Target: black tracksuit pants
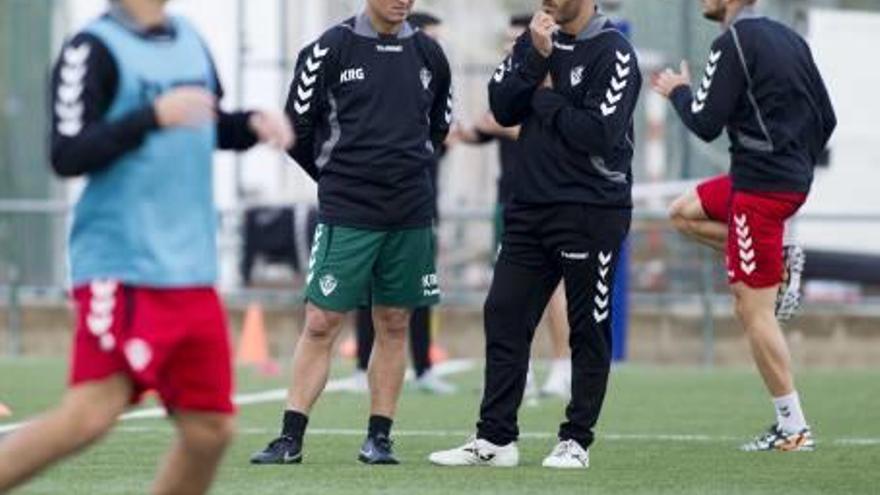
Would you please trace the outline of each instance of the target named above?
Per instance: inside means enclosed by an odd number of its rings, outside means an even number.
[[[566,410],[566,421],[560,425],[559,438],[575,440],[586,448],[594,441],[593,429],[599,417],[606,390],[612,354],[611,331],[611,294],[617,256],[631,223],[631,208],[603,208],[579,204],[543,205],[525,205],[513,203],[505,210],[505,230],[491,288],[484,309],[486,344],[485,388],[476,435],[500,446],[518,439],[517,413],[524,393],[531,349],[535,329],[560,279],[564,279],[568,304],[572,366],[571,401]]]

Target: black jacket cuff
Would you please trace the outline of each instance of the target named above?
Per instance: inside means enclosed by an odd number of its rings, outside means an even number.
[[[543,56],[533,47],[529,49],[526,55],[524,64],[522,68],[521,73],[526,81],[535,84],[542,82],[549,70],[549,58]]]
[[[250,119],[254,112],[249,112],[220,113],[217,127],[218,133],[218,147],[223,150],[245,151],[258,143],[258,136],[250,129]]]
[[[692,90],[689,85],[682,84],[673,89],[669,97],[675,107],[681,109],[686,108],[689,103],[693,98]]]

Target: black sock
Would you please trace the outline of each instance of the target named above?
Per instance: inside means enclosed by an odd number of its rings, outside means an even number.
[[[375,437],[379,435],[383,435],[386,437],[390,437],[390,431],[393,423],[393,419],[383,416],[375,415],[371,415],[369,419],[368,436]]]
[[[373,346],[375,330],[372,314],[372,307],[365,308],[361,308],[357,311],[356,322],[357,360],[357,369],[363,371],[367,371]]]
[[[410,344],[412,357],[412,364],[417,378],[422,377],[425,373],[431,369],[430,355],[431,337],[430,333],[431,311],[431,307],[422,307],[414,310],[411,319]]]
[[[305,415],[299,412],[291,410],[285,410],[283,418],[282,436],[287,436],[302,440],[308,421],[308,417]]]

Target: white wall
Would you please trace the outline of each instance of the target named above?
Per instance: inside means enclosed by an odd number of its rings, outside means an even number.
[[[877,188],[880,183],[880,126],[877,119],[880,114],[880,74],[873,49],[880,45],[880,14],[854,11],[813,10],[810,16],[810,42],[818,65],[825,79],[837,112],[839,125],[831,144],[833,156],[830,169],[818,169],[814,189],[803,214],[850,214],[859,213],[880,215],[880,195]],[[858,252],[880,253],[880,222],[865,223],[818,222],[798,221],[796,229],[800,241],[808,247]]]
[[[244,74],[244,91],[241,108],[282,109],[291,74],[283,74],[276,62],[281,58],[280,37],[279,0],[245,0],[244,30],[248,67]],[[238,90],[236,77],[239,60],[238,0],[175,0],[169,3],[170,11],[187,17],[198,27],[211,49],[226,95],[221,106],[231,110],[239,107],[236,97]],[[310,200],[314,198],[314,185],[293,163],[280,154],[258,148],[242,157],[244,188],[252,200],[271,203]],[[290,18],[285,22],[294,46],[299,46],[307,39],[306,33],[325,23],[322,19],[324,0],[294,0],[288,2],[291,7]],[[223,208],[236,206],[235,169],[235,156],[229,153],[218,153],[215,168],[215,188],[218,204]],[[105,11],[108,0],[67,0],[68,34],[76,32],[91,19]]]

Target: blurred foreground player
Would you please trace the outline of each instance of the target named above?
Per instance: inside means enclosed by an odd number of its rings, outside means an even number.
[[[67,455],[80,451],[111,430],[118,417],[148,389],[156,390],[177,426],[177,437],[157,475],[152,494],[199,494],[207,491],[233,430],[231,357],[224,311],[213,287],[216,279],[216,210],[213,203],[212,156],[215,148],[245,150],[260,140],[284,149],[294,144],[290,123],[282,114],[219,112],[217,102],[223,95],[213,63],[201,37],[185,19],[166,15],[164,0],[120,0],[66,44],[54,72],[52,88],[52,165],[62,177],[86,176],[88,182],[74,213],[69,249],[77,317],[69,387],[61,406],[0,442],[0,493],[12,488]]]
[[[447,137],[452,116],[451,77],[448,62],[439,44],[422,32],[415,30],[406,20],[415,0],[367,0],[364,12],[333,27],[300,53],[287,107],[298,134],[298,143],[291,156],[318,182],[319,218],[307,278],[305,323],[294,354],[292,378],[279,436],[250,458],[253,464],[293,464],[303,462],[302,448],[309,415],[327,383],[333,348],[346,314],[371,301],[376,334],[368,376],[372,395],[367,435],[357,458],[365,464],[397,464],[391,442],[391,430],[405,373],[406,357],[405,350],[412,309],[437,304],[440,293],[435,268],[433,223],[434,195],[429,171],[438,148]]]
[[[560,280],[564,280],[568,302],[572,359],[572,396],[566,411],[566,421],[560,425],[557,445],[543,461],[543,467],[562,469],[586,469],[590,463],[589,452],[607,388],[611,362],[611,296],[617,256],[630,227],[632,208],[633,115],[642,83],[637,56],[631,44],[609,19],[597,11],[594,0],[543,0],[543,11],[536,12],[528,33],[524,34],[489,82],[490,107],[502,126],[522,125],[519,141],[524,160],[515,174],[513,199],[505,211],[505,229],[491,287],[485,306],[486,354],[485,386],[475,438],[458,448],[430,454],[430,462],[445,466],[514,466],[519,463],[517,416],[526,383],[531,344],[538,321]]]
[[[775,405],[776,421],[769,431],[741,448],[748,451],[811,451],[815,446],[794,384],[789,350],[774,312],[784,276],[783,234],[786,220],[795,214],[805,202],[812,183],[814,166],[837,124],[827,91],[806,42],[790,28],[756,14],[753,8],[754,0],[702,0],[705,17],[724,24],[724,32],[712,45],[704,77],[694,93],[688,66],[683,61],[680,74],[668,69],[653,79],[653,89],[669,99],[686,126],[701,138],[713,142],[727,127],[732,155],[730,175],[708,180],[694,192],[676,200],[671,208],[672,221],[680,232],[727,255],[728,278],[735,298],[736,315],[747,336],[756,364]],[[788,253],[790,263],[802,264],[802,256],[793,250]],[[789,276],[798,277],[796,269]]]

